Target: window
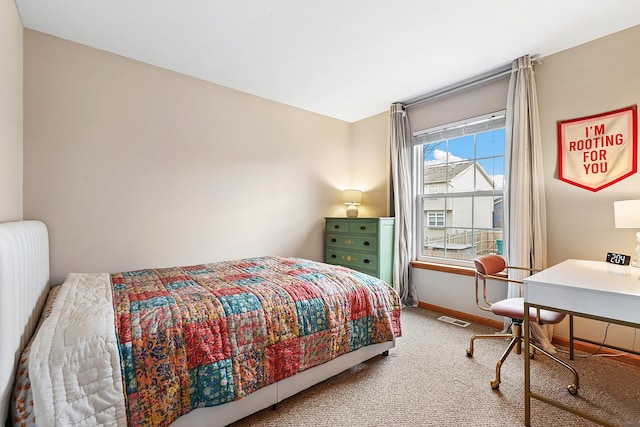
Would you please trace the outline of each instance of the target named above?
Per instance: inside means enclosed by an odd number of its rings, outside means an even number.
[[[444,211],[429,211],[427,212],[428,222],[428,226],[433,227],[444,227],[445,225],[444,221],[445,213]]]
[[[503,190],[505,182],[505,113],[503,111],[414,133],[415,161],[414,174],[417,197],[414,204],[418,247],[417,258],[421,260],[459,264],[470,263],[476,256],[502,252],[503,224]]]

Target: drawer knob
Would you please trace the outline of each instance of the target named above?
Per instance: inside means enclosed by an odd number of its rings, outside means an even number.
[[[370,242],[369,241],[365,241],[364,244],[364,246],[370,246]]]
[[[366,226],[361,226],[360,229],[362,230],[366,230]]]
[[[331,241],[332,243],[336,243],[337,240],[334,238],[332,238]]]
[[[339,229],[340,227],[340,226],[336,224],[335,226],[334,224],[334,228]]]
[[[333,259],[335,259],[337,256],[334,254],[332,254],[331,257]]]
[[[364,261],[365,264],[369,264],[370,262],[370,260],[366,259]]]

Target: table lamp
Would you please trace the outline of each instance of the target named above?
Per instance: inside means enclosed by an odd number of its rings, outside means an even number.
[[[615,228],[633,228],[640,229],[640,200],[627,200],[623,201],[614,201],[614,212]],[[636,236],[637,244],[635,250],[635,266],[640,268],[640,232],[636,232]]]
[[[353,189],[348,189],[343,191],[343,203],[348,206],[346,210],[346,214],[348,218],[356,218],[358,215],[358,210],[357,206],[361,204],[362,196],[362,191]]]

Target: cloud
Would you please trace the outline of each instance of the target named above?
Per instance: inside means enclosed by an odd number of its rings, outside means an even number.
[[[432,154],[434,159],[425,161],[425,164],[428,165],[442,164],[446,162],[453,162],[462,160],[466,160],[443,150],[435,149]]]

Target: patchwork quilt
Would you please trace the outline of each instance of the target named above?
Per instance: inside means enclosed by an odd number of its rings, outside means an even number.
[[[165,426],[194,408],[217,405],[240,399],[259,389],[367,345],[389,341],[401,335],[399,298],[395,291],[383,281],[349,269],[296,258],[263,257],[183,267],[141,270],[115,274],[99,273],[70,274],[64,284],[51,293],[38,331],[21,357],[14,398],[13,425]]]
[[[221,404],[242,398],[263,387],[367,345],[392,340],[401,335],[399,298],[393,289],[383,281],[349,269],[296,258],[262,257],[185,267],[141,270],[111,275],[118,341],[127,405],[128,425],[168,425],[178,417],[195,408]]]

